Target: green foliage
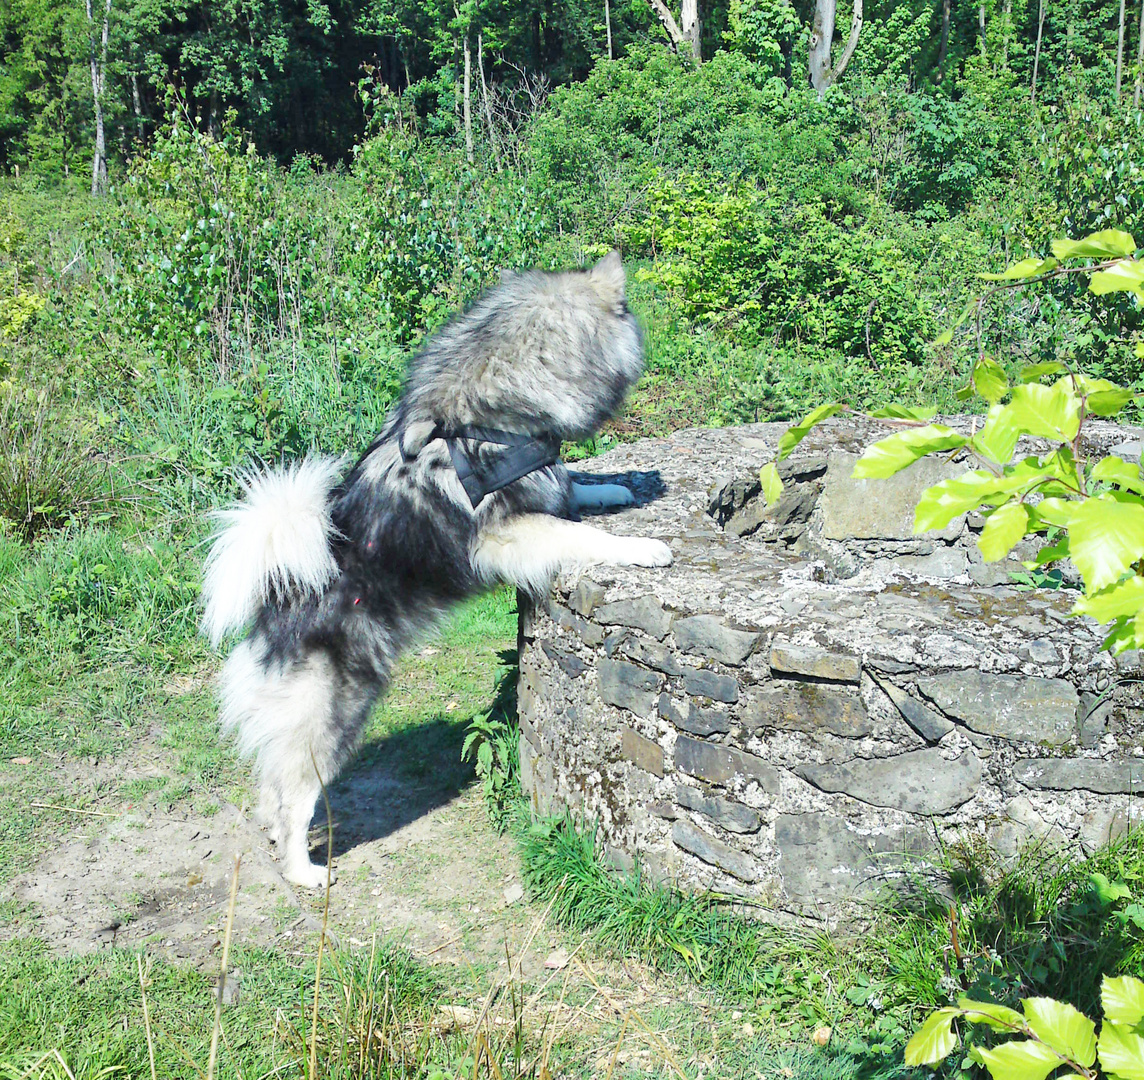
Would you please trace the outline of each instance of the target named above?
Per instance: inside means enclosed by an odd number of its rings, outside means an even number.
[[[495,702],[490,710],[471,719],[461,750],[461,759],[473,762],[490,820],[499,831],[505,831],[518,809],[521,797],[519,747],[520,736],[515,704],[517,672],[515,668],[498,671]]]
[[[969,1048],[969,1059],[987,1069],[993,1080],[1041,1080],[1059,1068],[1067,1067],[1076,1075],[1090,1079],[1103,1075],[1112,1080],[1137,1080],[1144,1075],[1144,983],[1135,977],[1104,978],[1101,993],[1104,1017],[1098,1038],[1095,1023],[1070,1005],[1050,998],[1029,998],[1021,1001],[1022,1011],[961,997],[956,1006],[935,1011],[905,1047],[906,1065],[937,1065],[958,1046],[951,1025],[960,1019],[1015,1038],[992,1047],[974,1045]],[[1100,1071],[1094,1068],[1099,1055]]]
[[[1086,418],[1116,416],[1136,399],[1134,392],[1104,379],[1089,378],[1057,361],[1020,368],[1013,386],[997,362],[981,354],[960,397],[982,396],[989,408],[982,428],[966,436],[942,425],[906,420],[907,427],[869,446],[854,466],[855,477],[887,478],[927,454],[963,448],[982,466],[932,487],[922,494],[915,512],[915,533],[944,528],[956,517],[974,510],[987,517],[978,545],[986,561],[1000,561],[1027,535],[1053,533],[1055,542],[1043,548],[1029,568],[1040,568],[1069,557],[1083,576],[1084,596],[1073,609],[1112,626],[1103,646],[1116,652],[1144,646],[1144,483],[1139,463],[1129,464],[1114,455],[1094,462],[1086,455],[1082,435]],[[1043,280],[1079,272],[1088,275],[1092,294],[1123,292],[1144,300],[1144,266],[1133,257],[1137,244],[1123,231],[1105,230],[1079,240],[1054,240],[1052,259],[1027,258],[1000,274],[982,275],[1007,287],[1035,277]],[[821,406],[788,432],[780,446],[780,461],[812,427],[842,406]],[[1051,450],[1012,463],[1013,451],[1022,435],[1049,440]],[[1104,260],[1079,266],[1063,264],[1080,259]],[[1040,380],[1060,374],[1051,387]],[[775,498],[781,493],[781,483],[771,484]]]

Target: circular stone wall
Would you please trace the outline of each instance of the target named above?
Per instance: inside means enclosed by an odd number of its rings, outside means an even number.
[[[1096,623],[1068,616],[1076,592],[1013,587],[1028,547],[1001,564],[983,564],[974,541],[984,522],[970,514],[940,533],[912,535],[913,508],[922,489],[965,466],[927,458],[889,481],[851,479],[856,455],[885,430],[851,419],[817,428],[781,470],[788,489],[769,511],[758,497],[757,470],[771,459],[786,424],[695,430],[621,447],[582,466],[586,472],[631,486],[638,506],[598,522],[612,532],[661,537],[676,553],[671,569],[595,568],[557,583],[546,607],[522,611],[519,698],[523,783],[537,810],[567,809],[598,822],[610,859],[619,866],[639,862],[656,879],[750,897],[776,910],[834,918],[932,852],[939,839],[1009,859],[1030,842],[1088,851],[1123,833],[1142,811],[1144,703],[1141,654],[1107,655]],[[1099,450],[1140,457],[1139,432],[1104,424],[1092,436]]]

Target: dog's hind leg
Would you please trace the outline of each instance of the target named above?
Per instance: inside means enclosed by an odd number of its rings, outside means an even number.
[[[223,725],[237,733],[240,752],[254,754],[261,791],[260,812],[269,817],[270,837],[276,841],[284,878],[311,889],[326,883],[326,868],[310,862],[307,839],[308,828],[323,783],[330,784],[337,770],[344,742],[342,727],[335,714],[336,678],[330,659],[318,650],[295,662],[268,661],[257,636],[237,646],[224,668],[221,681]]]
[[[510,518],[481,532],[473,549],[472,562],[478,575],[487,582],[509,582],[537,596],[547,590],[553,577],[562,571],[595,564],[666,566],[672,562],[671,550],[661,541],[650,538],[616,536],[589,525],[538,514],[530,514]]]

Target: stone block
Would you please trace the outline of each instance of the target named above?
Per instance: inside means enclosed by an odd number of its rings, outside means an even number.
[[[1117,801],[1120,805],[1096,807],[1089,810],[1085,815],[1080,828],[1079,839],[1085,852],[1090,853],[1124,837],[1130,829],[1139,829],[1144,821],[1144,798],[1137,796]]]
[[[1073,685],[1066,680],[994,674],[968,669],[948,672],[918,680],[919,689],[949,716],[956,718],[973,731],[1010,740],[1065,745],[1077,736],[1078,695]]]
[[[1144,760],[1109,761],[1075,758],[1054,758],[1018,761],[1013,767],[1014,778],[1026,787],[1044,790],[1079,790],[1102,794],[1134,794],[1144,790]]]
[[[859,683],[862,665],[857,657],[808,647],[776,642],[770,652],[769,663],[772,673],[778,675],[792,675],[838,682]]]
[[[586,618],[590,616],[599,603],[601,603],[606,593],[606,588],[586,578],[581,578],[569,596],[568,606],[579,615]]]
[[[926,815],[943,814],[970,800],[977,793],[982,773],[981,762],[971,750],[952,760],[945,759],[940,750],[927,748],[884,759],[856,759],[841,765],[807,765],[796,769],[798,775],[823,791],[846,794],[868,804]]]
[[[938,579],[948,579],[966,575],[969,565],[967,553],[964,548],[944,546],[927,555],[902,555],[893,559],[891,564],[905,572],[924,577]]]
[[[577,678],[586,670],[587,664],[575,654],[552,642],[542,641],[541,647],[546,656],[571,678]]]
[[[853,478],[852,474],[857,455],[837,451],[829,454],[829,463],[818,505],[822,512],[822,535],[830,540],[871,539],[916,540],[913,530],[915,510],[921,495],[927,488],[964,470],[937,458],[925,457],[890,478],[866,480]],[[952,541],[961,533],[965,521],[963,516],[954,519],[945,529],[922,535]]]
[[[725,713],[716,709],[708,709],[700,708],[693,703],[689,703],[686,713],[682,719],[676,723],[677,727],[692,734],[704,737],[716,734],[725,734],[731,730],[731,718]]]
[[[733,704],[739,699],[739,685],[733,677],[721,674],[705,669],[691,669],[684,674],[684,685],[687,692],[693,696],[704,697],[717,701]]]
[[[650,716],[654,711],[658,693],[663,681],[662,676],[633,664],[601,658],[597,663],[598,690],[602,701],[642,716]]]
[[[596,610],[594,617],[595,621],[603,625],[617,625],[640,630],[657,640],[662,640],[671,627],[672,616],[655,597],[649,594],[635,599],[623,600],[603,605]]]
[[[742,719],[755,730],[767,727],[811,733],[826,733],[846,737],[861,737],[872,733],[874,726],[860,697],[840,689],[813,683],[802,683],[769,689],[757,689],[749,692],[742,706]]]
[[[698,789],[684,784],[676,784],[675,798],[678,805],[702,814],[723,828],[735,833],[746,834],[757,832],[761,825],[761,819],[754,810],[738,802],[719,796],[706,795]]]
[[[744,853],[724,843],[685,820],[677,820],[672,827],[672,839],[677,846],[708,864],[716,867],[747,883],[758,881],[759,873],[754,860]]]
[[[887,695],[899,713],[914,730],[929,743],[936,743],[956,726],[939,712],[886,679],[876,678],[877,684]]]
[[[675,620],[673,628],[676,643],[683,652],[705,656],[730,666],[738,666],[744,663],[755,647],[759,639],[759,633],[735,630],[724,625],[717,615],[699,615]]]
[[[663,646],[642,639],[633,634],[625,634],[620,637],[614,650],[644,666],[652,668],[667,675],[675,677],[682,675],[684,670],[674,652]]]
[[[621,726],[621,753],[622,757],[646,772],[662,777],[664,773],[664,758],[663,751],[659,744],[643,736],[626,726]]]
[[[725,785],[737,778],[747,781],[753,780],[758,782],[763,791],[770,795],[776,795],[780,788],[781,773],[778,768],[755,756],[732,748],[704,742],[681,735],[676,742],[674,762],[677,769],[707,782]]]
[[[775,826],[775,845],[779,854],[778,867],[783,879],[783,890],[788,900],[797,905],[818,909],[820,905],[866,895],[878,887],[886,874],[898,870],[912,858],[926,853],[932,845],[924,830],[912,828],[876,828],[859,833],[850,828],[846,820],[830,813],[811,812],[778,816]]]
[[[550,611],[550,616],[557,625],[563,628],[573,630],[586,645],[595,648],[603,643],[605,636],[603,628],[576,615],[567,609],[559,605],[553,604]]]

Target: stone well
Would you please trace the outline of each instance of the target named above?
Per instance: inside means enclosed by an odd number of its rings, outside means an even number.
[[[758,499],[757,470],[774,455],[784,424],[683,432],[618,448],[584,465],[585,472],[628,483],[638,495],[638,506],[599,522],[613,532],[662,537],[676,553],[671,569],[597,568],[557,582],[547,605],[522,612],[519,701],[524,789],[540,811],[568,808],[599,825],[610,859],[688,888],[711,889],[752,899],[776,911],[835,919],[947,842],[1010,859],[1029,842],[1087,852],[1119,835],[1143,813],[1144,663],[1137,652],[1110,657],[1095,622],[1069,617],[1075,591],[1015,588],[1020,563],[983,564],[974,542],[983,522],[972,514],[939,533],[914,537],[911,512],[922,489],[965,466],[926,458],[890,481],[852,480],[854,457],[884,431],[863,420],[844,420],[817,428],[782,469],[787,493],[770,511]],[[1139,432],[1104,424],[1092,436],[1099,450],[1139,457]]]

